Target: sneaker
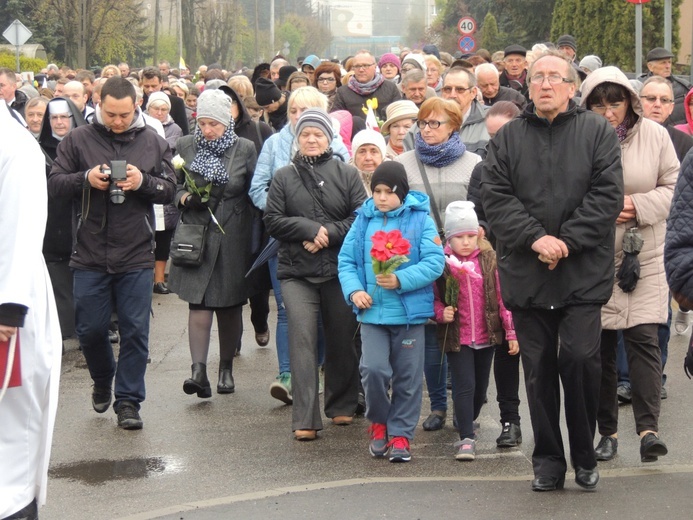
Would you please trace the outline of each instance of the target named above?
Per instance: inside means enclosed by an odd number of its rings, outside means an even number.
[[[624,384],[619,384],[617,387],[617,397],[619,402],[628,404],[632,402],[632,391],[630,385]]]
[[[498,448],[517,447],[522,443],[522,437],[520,425],[512,423],[506,422],[503,425],[501,434],[496,440],[497,446]]]
[[[668,398],[668,392],[666,386],[662,385],[661,392],[661,399],[664,400]]]
[[[411,460],[410,444],[408,439],[400,436],[401,437],[394,437],[386,444],[389,448],[389,462],[407,462]]]
[[[120,404],[116,412],[118,419],[118,426],[123,429],[128,430],[138,430],[143,428],[143,422],[134,403],[126,401]]]
[[[689,331],[691,323],[691,311],[683,311],[679,309],[676,314],[673,325],[674,330],[677,335],[684,335]]]
[[[388,442],[386,424],[372,423],[368,431],[370,435],[369,450],[370,454],[374,457],[383,457],[387,454],[388,448]]]
[[[94,410],[98,413],[102,413],[106,412],[109,408],[111,403],[112,396],[110,387],[100,387],[94,386],[92,392],[92,405]]]
[[[291,379],[291,372],[282,372],[270,386],[270,392],[271,396],[283,402],[288,405],[292,405],[293,401],[291,393],[292,392]]]
[[[455,443],[454,445],[457,449],[455,456],[456,460],[470,461],[475,459],[475,440],[466,438]]]

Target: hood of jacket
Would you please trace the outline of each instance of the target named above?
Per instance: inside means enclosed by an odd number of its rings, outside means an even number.
[[[235,102],[239,109],[239,115],[235,122],[235,128],[236,132],[240,129],[250,124],[252,119],[240,97],[236,91],[227,85],[223,85],[217,89],[222,91],[230,97]]]
[[[631,106],[637,115],[642,117],[643,114],[641,102],[638,94],[633,87],[629,80],[621,70],[614,66],[607,66],[598,69],[591,73],[582,84],[581,89],[581,99],[580,104],[586,108],[587,100],[593,90],[599,85],[603,83],[615,83],[625,88],[630,93],[630,102]]]
[[[693,96],[693,89],[691,89],[686,96],[684,102],[684,106],[685,114],[688,128],[688,132],[690,135],[693,130],[693,119],[691,115],[691,112],[689,104]],[[678,129],[678,124],[677,127]]]
[[[143,113],[139,107],[135,107],[135,114],[129,128],[120,134],[116,134],[110,129],[103,124],[100,105],[95,108],[95,116],[91,125],[100,132],[112,136],[115,141],[131,141],[134,137],[135,134],[142,130],[146,129],[146,121],[144,120]]]
[[[405,198],[402,205],[395,209],[384,214],[390,218],[398,218],[408,211],[417,210],[429,212],[429,198],[427,194],[411,189]],[[377,215],[383,215],[376,207],[372,197],[364,202],[357,212],[363,213],[364,217],[372,218]]]
[[[467,118],[462,125],[462,129],[465,126],[470,125],[484,121],[486,112],[488,111],[488,108],[483,105],[478,101],[474,99],[471,105],[471,109]]]
[[[50,125],[50,105],[58,100],[65,101],[68,103],[69,108],[72,119],[72,125],[71,131],[80,126],[86,125],[87,124],[81,112],[71,100],[67,98],[58,97],[52,99],[48,102],[46,110],[38,140],[40,145],[44,146],[54,141],[56,146],[58,141],[52,134],[52,129]]]

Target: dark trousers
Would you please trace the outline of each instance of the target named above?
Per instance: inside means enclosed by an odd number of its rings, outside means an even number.
[[[46,264],[50,277],[57,308],[61,331],[63,339],[73,336],[75,332],[75,317],[73,293],[73,277],[71,269],[69,267],[69,259],[62,261],[47,261]]]
[[[318,380],[318,316],[322,314],[325,333],[325,354],[324,369],[325,377],[324,408],[327,417],[352,416],[355,412],[358,400],[358,383],[359,379],[358,362],[354,341],[357,323],[354,314],[343,298],[340,283],[336,277],[320,283],[313,283],[304,279],[294,279],[280,280],[288,321],[289,352],[292,380],[292,429],[322,429],[322,421],[319,407]]]
[[[510,355],[508,351],[508,342],[504,339],[501,345],[495,345],[494,352],[493,370],[497,393],[497,400],[500,412],[500,417],[501,423],[507,423],[520,424],[519,406],[520,402],[519,393],[519,383],[520,355]]]
[[[153,269],[145,269],[116,274],[73,269],[76,321],[76,332],[93,381],[96,386],[110,388],[115,377],[114,397],[114,409],[123,401],[130,401],[138,407],[145,398],[145,385],[144,378],[147,364],[150,311],[152,298]],[[120,350],[117,363],[108,335],[109,325],[111,320],[112,296],[117,309],[120,337]]]
[[[494,352],[493,347],[474,349],[466,345],[462,345],[459,352],[447,352],[447,361],[450,368],[452,380],[452,391],[453,401],[460,439],[474,439],[473,422],[478,416],[486,398]]]
[[[658,324],[645,324],[622,330],[631,381],[632,403],[637,433],[648,430],[658,431],[658,423],[661,401],[662,369],[660,350],[658,340]],[[617,344],[617,330],[603,330],[601,344],[602,372],[598,416],[599,431],[601,435],[612,435],[618,432],[617,370],[616,356]]]
[[[601,366],[600,359],[601,305],[581,305],[548,310],[544,309],[513,310],[513,316],[521,353],[525,377],[526,390],[534,436],[533,466],[535,475],[559,477],[563,476],[567,468],[560,426],[560,383],[563,387],[566,422],[568,429],[571,460],[574,466],[591,469],[597,465],[593,445],[596,424]]]

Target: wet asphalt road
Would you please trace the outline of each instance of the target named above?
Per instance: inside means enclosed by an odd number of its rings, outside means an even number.
[[[145,426],[140,432],[117,429],[115,413],[95,414],[90,403],[91,382],[76,341],[68,341],[63,362],[60,399],[49,478],[48,503],[41,511],[41,519],[152,519],[184,520],[233,519],[392,518],[401,519],[469,518],[480,519],[580,518],[649,519],[690,518],[693,502],[690,491],[693,480],[692,411],[693,381],[688,380],[681,369],[688,338],[672,335],[667,369],[669,398],[663,402],[659,428],[671,452],[654,464],[641,464],[631,407],[621,406],[619,454],[613,461],[600,464],[601,481],[596,492],[581,491],[568,473],[565,491],[540,494],[530,492],[532,438],[529,417],[521,388],[524,444],[519,448],[500,450],[494,444],[500,429],[493,385],[489,389],[490,402],[482,409],[480,438],[475,462],[459,462],[452,459],[455,434],[450,423],[440,432],[425,432],[419,427],[412,445],[413,461],[405,465],[372,459],[367,451],[367,421],[359,418],[348,428],[327,424],[316,442],[300,443],[293,440],[290,427],[291,408],[270,397],[268,387],[276,375],[277,365],[273,340],[268,349],[256,346],[247,308],[245,314],[246,329],[241,356],[235,362],[236,393],[203,400],[182,392],[182,383],[189,374],[190,359],[187,344],[187,305],[174,295],[155,295],[150,347],[152,360],[147,373],[147,399],[141,411]],[[215,323],[209,360],[210,372],[215,373],[219,362]],[[422,409],[422,421],[428,413],[427,398]],[[270,330],[274,331],[274,302]]]

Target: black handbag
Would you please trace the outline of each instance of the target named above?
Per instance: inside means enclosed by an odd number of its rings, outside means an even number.
[[[186,224],[180,220],[174,233],[171,244],[170,253],[171,262],[175,265],[181,267],[198,267],[202,265],[206,239],[207,225],[197,224]]]

